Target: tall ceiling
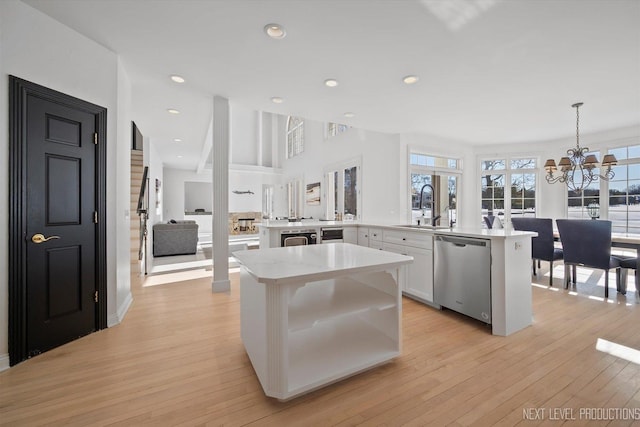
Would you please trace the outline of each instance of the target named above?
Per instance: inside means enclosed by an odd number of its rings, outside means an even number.
[[[590,133],[640,124],[640,0],[162,0],[23,0],[30,5],[120,55],[132,83],[134,119],[145,136],[150,137],[167,166],[194,169],[199,160],[212,114],[212,95],[226,96],[233,106],[347,124],[359,128],[391,133],[425,133],[472,144],[520,143],[568,137],[575,133],[575,111],[570,105],[582,100],[580,133]],[[271,22],[285,26],[286,37],[277,41],[266,36],[263,27]],[[416,74],[420,80],[412,85],[403,84],[402,77]],[[331,88],[323,84],[328,77],[338,79],[339,86]],[[187,80],[179,85],[168,78],[175,73]],[[179,109],[180,115],[167,114],[167,108]],[[285,102],[275,105],[270,98],[281,97]],[[356,113],[351,119],[344,116],[345,112]]]

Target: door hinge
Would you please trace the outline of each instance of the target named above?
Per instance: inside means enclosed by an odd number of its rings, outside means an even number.
[[[94,144],[97,145],[98,143],[98,134],[96,133],[94,133]]]
[[[95,291],[94,296],[94,300],[97,304],[98,300],[98,291]]]
[[[96,225],[98,222],[98,212],[96,211],[94,211],[93,216],[93,221]]]

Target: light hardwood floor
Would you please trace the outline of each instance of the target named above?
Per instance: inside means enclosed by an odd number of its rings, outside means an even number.
[[[211,294],[210,277],[189,280],[183,273],[179,282],[164,284],[154,276],[145,284],[133,280],[134,302],[122,324],[90,335],[24,362],[0,374],[0,424],[9,426],[64,425],[204,425],[307,426],[350,425],[421,426],[458,425],[560,425],[558,410],[569,408],[576,419],[566,425],[640,425],[640,421],[622,420],[588,422],[580,417],[581,408],[640,408],[640,366],[595,349],[596,340],[600,338],[640,350],[640,307],[631,293],[626,298],[616,295],[607,302],[541,286],[533,286],[535,324],[509,337],[493,337],[486,326],[450,311],[439,311],[404,298],[403,307],[403,354],[395,361],[285,403],[265,398],[240,340],[238,274],[233,273],[231,294]],[[548,279],[542,276],[535,281],[545,285]]]

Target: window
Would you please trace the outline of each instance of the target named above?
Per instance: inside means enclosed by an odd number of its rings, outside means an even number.
[[[502,223],[510,220],[512,216],[521,216],[536,217],[536,201],[537,161],[533,158],[501,158],[481,161],[481,217],[491,215],[498,217]],[[508,182],[510,191],[505,191],[505,186]],[[481,225],[485,225],[481,218]]]
[[[612,221],[612,227],[614,232],[621,232],[640,233],[640,145],[632,145],[609,150],[609,153],[615,155],[618,161],[618,165],[613,167],[615,175],[613,179],[608,184],[609,196],[608,219]]]
[[[341,133],[346,132],[349,128],[349,126],[341,124],[330,122],[328,124],[327,122],[326,135],[326,139],[337,135]]]
[[[361,180],[360,171],[360,160],[352,160],[326,169],[325,174],[326,188],[334,191],[327,191],[327,195],[326,210],[325,214],[327,219],[335,219],[337,215],[341,215],[345,219],[361,219],[361,213],[360,209],[361,203],[361,199],[360,184]]]
[[[437,225],[448,225],[453,226],[457,220],[457,192],[460,175],[460,160],[412,152],[409,156],[410,184],[411,199],[410,203],[411,213],[411,222],[415,224],[419,219],[422,223],[431,221]]]
[[[297,156],[304,151],[304,122],[302,118],[294,117],[289,115],[287,123],[287,158],[291,158]]]

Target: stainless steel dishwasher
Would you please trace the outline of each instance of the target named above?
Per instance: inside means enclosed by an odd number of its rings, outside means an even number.
[[[442,306],[461,313],[486,323],[491,324],[491,265],[490,240],[457,236],[448,236],[436,235],[434,241],[434,302]]]

